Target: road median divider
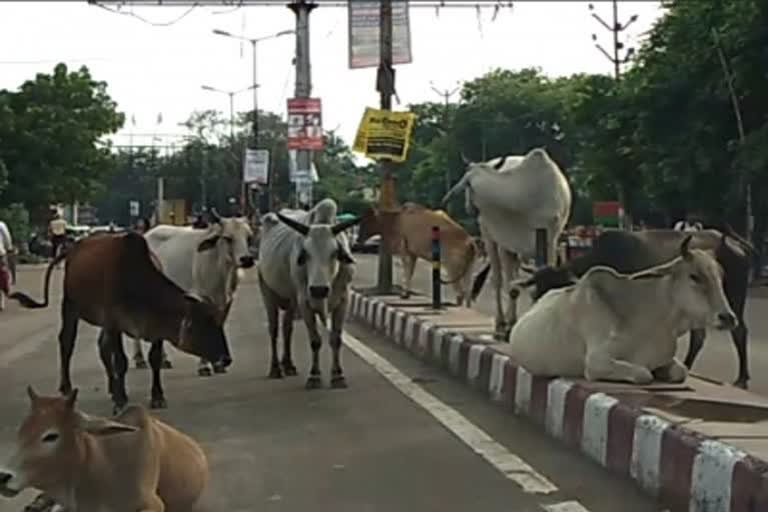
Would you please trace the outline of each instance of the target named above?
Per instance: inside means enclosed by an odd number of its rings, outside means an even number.
[[[661,384],[641,386],[533,376],[506,354],[507,344],[492,341],[493,318],[471,309],[455,306],[438,312],[424,305],[425,297],[416,295],[409,299],[392,296],[367,295],[364,291],[350,290],[348,317],[381,334],[420,359],[446,370],[503,407],[534,422],[550,436],[580,452],[607,469],[631,479],[671,512],[768,512],[768,400],[749,392],[694,377],[679,385]]]

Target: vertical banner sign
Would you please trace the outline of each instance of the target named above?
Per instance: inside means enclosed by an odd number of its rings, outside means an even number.
[[[377,67],[380,62],[380,1],[348,0],[348,35],[349,69],[372,67]],[[404,0],[392,0],[392,65],[412,63],[408,2]]]
[[[364,153],[366,157],[374,159],[389,159],[395,162],[403,162],[407,157],[412,129],[414,123],[415,115],[411,112],[395,112],[367,107],[358,129],[353,145],[352,150],[356,152]]]
[[[130,216],[135,217],[139,216],[140,210],[140,205],[139,201],[132,200],[130,201],[129,202],[129,212]]]
[[[269,178],[269,150],[261,150],[246,149],[245,154],[243,174],[243,181],[247,183],[268,184]]]
[[[288,123],[288,132],[287,145],[288,149],[319,150],[323,150],[322,111],[320,98],[289,98],[287,101]]]

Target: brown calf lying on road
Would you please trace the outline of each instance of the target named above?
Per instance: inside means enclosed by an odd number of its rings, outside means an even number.
[[[152,255],[145,239],[137,233],[128,232],[124,234],[101,234],[82,239],[64,254],[56,257],[49,265],[45,275],[44,300],[41,304],[23,293],[16,292],[10,295],[26,308],[43,308],[49,305],[49,285],[53,267],[66,257],[63,295],[61,307],[62,326],[59,335],[60,361],[60,391],[65,394],[71,392],[70,365],[80,318],[102,329],[99,339],[99,352],[107,373],[109,386],[116,412],[128,402],[125,379],[128,363],[122,341],[122,332],[135,338],[168,340],[179,350],[227,366],[232,362],[219,311],[215,305],[183,291],[158,269],[159,263]],[[162,346],[155,343],[149,355],[152,372],[152,408],[166,407],[160,376],[162,361]]]
[[[194,439],[149,415],[143,406],[131,406],[113,419],[86,415],[75,408],[77,389],[65,397],[38,396],[30,386],[28,392],[31,403],[31,409],[19,428],[15,451],[5,466],[0,468],[0,495],[11,498],[27,488],[38,488],[70,512],[95,512],[105,510],[112,512],[189,512],[198,500],[208,483],[209,471],[206,454]]]

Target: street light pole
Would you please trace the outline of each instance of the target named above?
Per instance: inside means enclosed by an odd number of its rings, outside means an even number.
[[[295,30],[290,29],[280,31],[270,35],[257,38],[249,38],[239,35],[232,34],[226,31],[214,29],[214,34],[249,42],[252,47],[252,72],[253,104],[252,134],[251,143],[252,149],[258,149],[259,143],[258,99],[257,64],[257,44],[262,41],[279,37],[295,33]],[[272,185],[271,166],[270,167],[270,175],[268,178],[268,188],[271,190]],[[266,210],[270,210],[268,202],[271,202],[271,194],[267,194],[267,201]],[[244,189],[246,184],[243,184]]]
[[[434,92],[443,97],[444,101],[443,130],[447,130],[449,105],[450,97],[454,95],[461,88],[460,84],[452,90],[444,89],[446,90],[441,90],[435,87],[434,83],[430,81],[430,86]],[[447,168],[445,175],[445,187],[446,185],[445,193],[449,192],[451,185],[451,180],[450,169]]]

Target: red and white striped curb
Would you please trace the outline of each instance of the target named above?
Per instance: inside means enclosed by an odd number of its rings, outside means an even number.
[[[673,512],[768,512],[768,464],[734,447],[673,424],[638,408],[627,405],[604,393],[587,389],[569,380],[537,377],[517,365],[507,356],[482,343],[471,342],[460,333],[434,324],[376,299],[366,297],[355,291],[350,291],[348,315],[383,334],[418,357],[448,370],[471,386],[484,392],[493,400],[541,425],[549,435],[576,448],[607,469],[628,476]]]

